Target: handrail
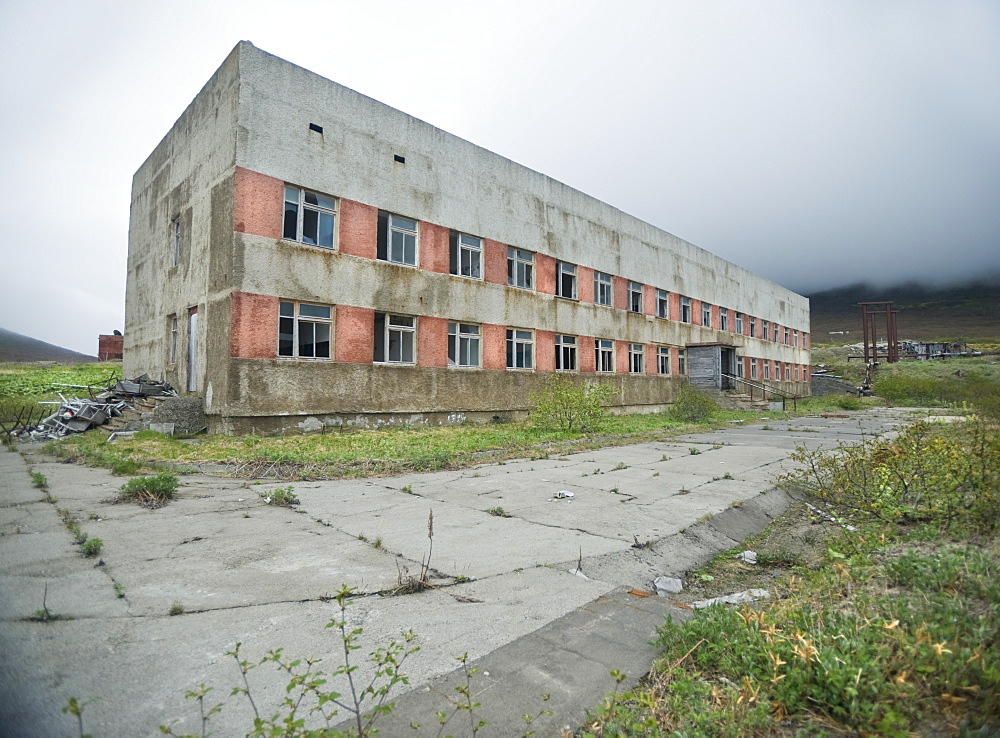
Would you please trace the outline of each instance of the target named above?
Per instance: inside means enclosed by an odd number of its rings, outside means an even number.
[[[762,399],[767,400],[767,393],[780,396],[782,403],[782,410],[785,410],[786,400],[791,399],[793,402],[793,409],[797,409],[797,401],[801,396],[787,393],[782,390],[749,381],[744,378],[733,375],[722,373],[721,376],[740,384],[747,385],[750,389],[750,400],[753,401],[753,389],[760,389]]]

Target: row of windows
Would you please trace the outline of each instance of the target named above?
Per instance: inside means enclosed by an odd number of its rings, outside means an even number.
[[[285,186],[283,239],[333,249],[337,199],[291,186]],[[410,266],[417,266],[418,221],[379,210],[378,216],[376,257],[380,260]],[[480,280],[484,278],[483,239],[472,235],[450,231],[450,274]],[[507,253],[507,282],[509,286],[524,289],[535,289],[535,253],[509,245]],[[579,298],[577,265],[557,260],[555,294],[560,297],[575,300]],[[779,341],[779,326],[762,320],[761,335],[757,336],[757,319],[735,311],[735,333],[744,333],[744,320],[748,319],[748,336]],[[614,306],[613,275],[595,270],[593,282],[593,302],[598,305]],[[640,282],[627,281],[627,311],[644,313],[644,286]],[[669,294],[666,290],[656,289],[655,316],[665,319],[671,319]],[[695,324],[691,298],[681,295],[679,320],[684,323]],[[701,302],[700,326],[712,327],[711,304]],[[719,330],[729,331],[729,310],[719,307]],[[784,328],[784,343],[799,346],[798,332]]]
[[[281,301],[279,307],[278,356],[308,359],[331,359],[332,311],[331,306]],[[417,320],[413,317],[376,312],[374,318],[374,336],[373,363],[414,364],[415,358]],[[482,367],[481,326],[474,324],[449,322],[447,351],[449,367],[478,368]],[[535,369],[535,336],[532,330],[506,329],[506,367],[512,369]],[[580,370],[579,353],[584,347],[579,336],[557,335],[555,339],[555,366],[557,371],[576,371]],[[606,339],[593,339],[596,372],[611,373],[616,372],[615,341]],[[629,373],[642,374],[646,372],[646,344],[630,343],[628,347]],[[655,357],[657,374],[671,374],[670,347],[658,345]],[[686,357],[684,349],[677,349],[678,361],[677,374],[686,373]]]

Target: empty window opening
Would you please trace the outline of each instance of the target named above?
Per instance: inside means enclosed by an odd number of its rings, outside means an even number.
[[[169,329],[170,333],[169,342],[169,364],[176,364],[177,359],[179,326],[177,315],[171,315],[169,318]]]
[[[568,299],[576,299],[577,295],[576,284],[576,266],[572,264],[561,261],[557,263],[556,295]]]
[[[290,186],[285,186],[283,236],[284,239],[332,249],[334,245],[334,230],[336,214],[336,198]]]
[[[279,306],[278,356],[310,359],[330,359],[332,312],[330,306],[281,301]]]
[[[657,289],[656,296],[656,313],[658,318],[669,319],[670,315],[669,306],[669,293],[665,290],[661,289]]]
[[[728,309],[724,308],[719,308],[719,320],[720,330],[724,331],[728,331]]]
[[[685,323],[692,323],[692,306],[690,297],[680,297],[681,315],[681,321]]]
[[[630,281],[628,284],[628,309],[630,312],[643,313],[643,284]]]
[[[171,222],[172,265],[176,266],[180,263],[182,252],[182,229],[180,216],[176,216]]]

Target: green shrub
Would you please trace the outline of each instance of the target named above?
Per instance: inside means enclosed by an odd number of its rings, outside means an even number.
[[[605,384],[585,384],[565,375],[555,374],[549,377],[541,390],[531,395],[530,399],[534,407],[531,411],[530,418],[531,424],[541,429],[556,430],[568,432],[584,432],[597,430],[607,416],[606,406],[615,389]]]
[[[91,558],[97,557],[100,553],[103,547],[103,541],[98,538],[90,538],[82,543],[81,548],[82,552],[86,557]]]
[[[678,392],[668,413],[672,419],[684,422],[696,422],[707,419],[720,410],[719,406],[714,400],[700,392],[689,384],[683,386]]]
[[[292,484],[285,487],[280,487],[270,491],[263,491],[258,494],[268,505],[275,506],[284,506],[297,505],[300,501],[294,493]]]
[[[33,485],[37,488],[43,490],[47,489],[48,485],[48,481],[44,474],[33,472],[32,471],[31,476]]]
[[[172,474],[164,472],[153,476],[144,476],[133,478],[120,487],[120,499],[136,502],[146,507],[158,507],[173,499],[175,491],[180,486],[177,477]]]

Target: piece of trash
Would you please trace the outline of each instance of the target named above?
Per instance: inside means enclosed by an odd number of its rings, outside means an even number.
[[[691,606],[695,609],[703,609],[714,605],[727,604],[732,605],[746,603],[752,603],[759,599],[765,599],[770,597],[769,591],[762,589],[750,589],[732,594],[694,602]]]
[[[584,574],[583,572],[578,569],[572,569],[568,572],[586,580],[589,580],[589,577]]]
[[[742,419],[737,419],[739,420],[732,420],[726,421],[729,423],[736,424],[740,424],[746,422]]]
[[[679,593],[683,590],[683,584],[681,580],[675,577],[665,576],[662,575],[655,578],[653,584],[657,595],[662,596]]]
[[[755,551],[750,550],[746,550],[736,555],[733,557],[748,564],[757,564],[757,555]]]
[[[552,496],[557,499],[570,498],[576,497],[572,491],[562,490],[557,492]]]
[[[652,596],[650,592],[633,588],[628,593],[636,597],[645,598]]]

